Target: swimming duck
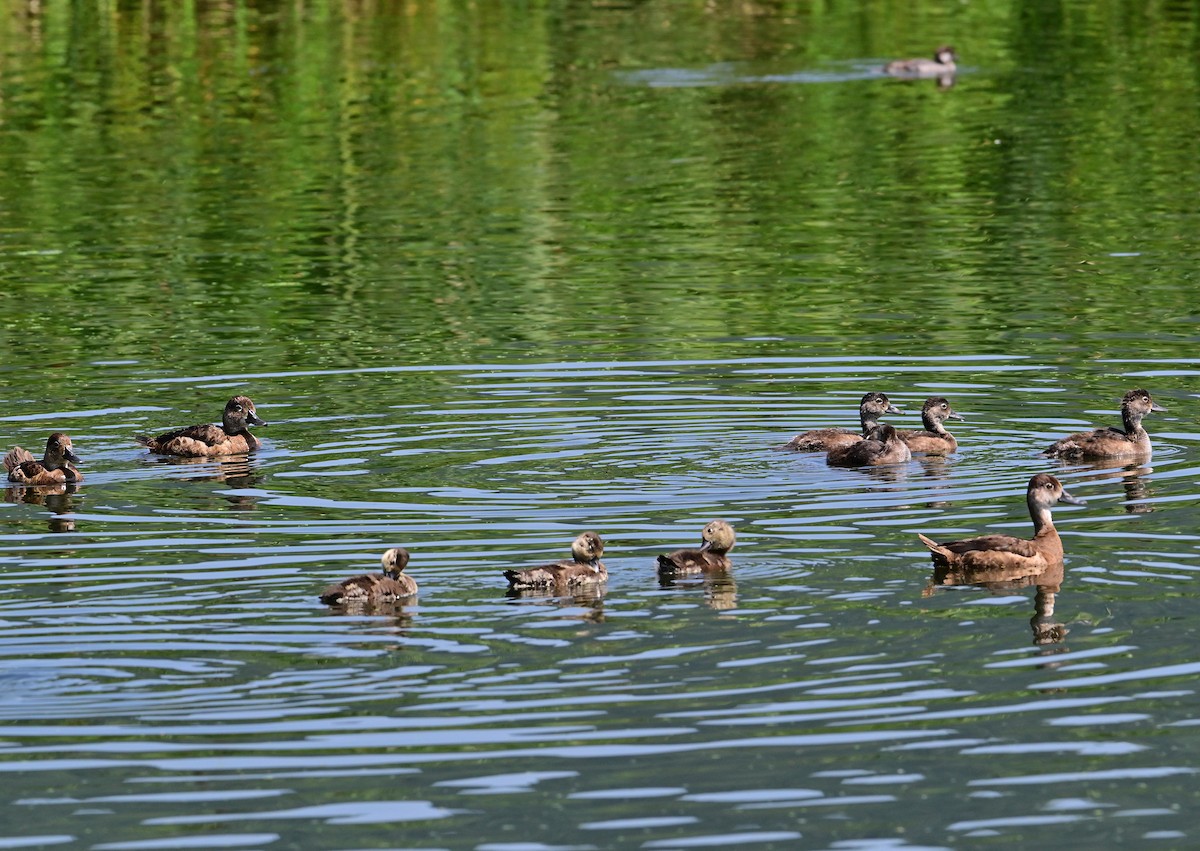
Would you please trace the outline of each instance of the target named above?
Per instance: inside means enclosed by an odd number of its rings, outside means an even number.
[[[668,554],[662,554],[657,557],[658,570],[659,574],[684,575],[692,575],[712,571],[728,570],[732,564],[726,553],[734,546],[736,539],[733,527],[725,521],[718,519],[707,524],[702,531],[702,545],[698,548],[688,548],[677,550]]]
[[[835,449],[828,453],[826,460],[828,465],[850,467],[871,466],[903,463],[911,459],[911,452],[891,425],[884,424],[873,429],[868,436],[859,442]]]
[[[879,392],[868,392],[862,396],[859,409],[860,415],[861,433],[842,428],[827,428],[812,430],[796,436],[781,448],[804,452],[827,452],[835,448],[847,446],[859,442],[874,428],[879,425],[878,419],[885,414],[897,415],[903,413],[891,403],[886,394]]]
[[[240,395],[232,397],[224,408],[221,427],[211,424],[194,425],[168,432],[156,437],[136,436],[134,440],[156,453],[192,457],[214,456],[243,453],[258,449],[262,443],[249,431],[249,425],[268,426],[267,422],[257,416],[254,403],[249,397]]]
[[[955,74],[956,68],[956,54],[954,48],[948,45],[942,45],[935,50],[933,59],[923,58],[896,60],[887,63],[884,67],[884,72],[892,76],[913,77],[931,77]]]
[[[540,589],[572,590],[578,588],[605,583],[607,579],[607,571],[600,558],[604,550],[603,541],[597,533],[589,531],[579,535],[572,543],[572,561],[565,560],[550,564],[521,570],[508,570],[504,574],[513,590]]]
[[[955,438],[945,428],[943,424],[946,419],[963,420],[962,416],[952,410],[950,404],[944,397],[934,396],[927,399],[923,406],[921,414],[924,430],[902,430],[897,433],[912,452],[920,452],[930,455],[946,455],[955,452],[958,444]]]
[[[1055,442],[1043,454],[1049,457],[1072,459],[1094,459],[1136,455],[1147,456],[1151,454],[1152,448],[1149,436],[1140,424],[1144,416],[1152,412],[1165,412],[1166,409],[1154,402],[1145,389],[1134,389],[1125,394],[1120,405],[1124,430],[1111,427],[1076,433]]]
[[[351,603],[388,603],[418,594],[417,584],[411,576],[403,572],[409,561],[410,555],[402,546],[388,549],[381,557],[382,573],[358,575],[329,586],[319,595],[321,602],[331,606]]]
[[[8,472],[8,481],[31,485],[54,485],[66,482],[83,482],[83,476],[73,465],[82,462],[74,453],[71,439],[65,433],[55,432],[48,439],[44,456],[40,462],[28,451],[17,445],[7,453],[3,460],[4,467]]]
[[[1056,477],[1045,473],[1032,476],[1027,487],[1027,503],[1034,526],[1035,534],[1031,540],[997,534],[940,544],[918,533],[918,537],[930,551],[933,564],[976,571],[1020,567],[1032,573],[1049,567],[1063,560],[1062,542],[1052,520],[1051,507],[1058,502],[1084,506],[1086,502],[1069,494]]]

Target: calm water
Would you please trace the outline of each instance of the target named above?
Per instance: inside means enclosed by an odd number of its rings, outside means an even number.
[[[88,479],[69,494],[7,491],[0,520],[0,848],[159,849],[414,849],[757,848],[1192,847],[1200,840],[1194,585],[1200,566],[1200,452],[1196,288],[1200,120],[1195,9],[1101,3],[826,6],[785,3],[318,3],[8,6],[0,20],[0,442],[40,449],[51,430],[69,431]],[[865,389],[887,391],[911,428],[925,396],[945,394],[964,415],[958,455],[866,473],[774,448],[806,428],[852,424]],[[1068,556],[1062,575],[939,588],[917,531],[945,540],[989,530],[1028,535],[1024,482],[1051,470],[1089,504],[1056,512]],[[1169,410],[1146,420],[1157,450],[1142,467],[1060,465],[1037,454],[1057,435],[1116,421],[1120,394],[1139,385]],[[150,458],[131,436],[214,418],[235,391],[256,399],[266,448],[251,457],[192,463]],[[502,571],[560,558],[584,528],[605,536],[610,583],[598,597],[508,599]],[[392,545],[407,545],[421,592],[415,604],[357,614],[323,608],[316,596],[328,581],[372,569]],[[725,581],[659,584],[653,556],[690,543],[714,516],[736,524],[735,570]],[[952,88],[880,77],[884,57],[925,53],[952,40],[966,64]]]

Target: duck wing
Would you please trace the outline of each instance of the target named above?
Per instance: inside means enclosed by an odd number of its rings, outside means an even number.
[[[694,548],[688,548],[675,551],[668,554],[662,554],[657,557],[658,571],[663,574],[676,573],[692,573],[725,570],[731,564],[726,556]]]

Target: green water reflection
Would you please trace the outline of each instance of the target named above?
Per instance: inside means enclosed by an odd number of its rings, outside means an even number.
[[[239,364],[457,362],[583,346],[600,355],[705,356],[719,338],[782,335],[790,351],[884,339],[893,351],[947,346],[1003,352],[1018,344],[1042,354],[1113,348],[1129,329],[1191,331],[1198,119],[1194,11],[1162,5],[973,3],[947,8],[875,5],[834,9],[817,4],[394,3],[11,4],[0,25],[0,188],[4,342],[19,363],[152,355],[167,366],[187,359],[203,370]],[[874,78],[869,69],[892,52],[918,52],[952,34],[966,67],[953,89]],[[674,69],[714,69],[705,85],[657,86]],[[825,73],[821,82],[789,82],[788,74]]]
[[[78,493],[3,505],[4,717],[29,726],[5,733],[0,835],[73,833],[130,848],[213,830],[212,847],[399,847],[395,822],[446,819],[457,832],[408,834],[409,846],[497,848],[486,841],[620,847],[721,844],[692,824],[784,847],[894,836],[907,813],[912,842],[948,846],[977,829],[1036,844],[1040,825],[1136,844],[1163,812],[1190,802],[1192,683],[1190,600],[1196,518],[1190,434],[1192,407],[1200,139],[1199,12],[1193,5],[1117,2],[824,3],[741,0],[166,2],[0,2],[0,369],[5,445],[69,428],[89,477]],[[1066,533],[1068,565],[1054,604],[948,591],[922,599],[930,570],[910,528],[974,534],[997,523],[1028,532],[1019,497],[1049,435],[1114,420],[1116,398],[1137,382],[1168,403],[1155,467],[1126,481],[1060,470],[1087,486],[1090,506]],[[808,425],[852,424],[856,394],[879,386],[914,411],[933,386],[966,412],[960,457],[878,478],[767,450]],[[253,395],[268,421],[268,449],[243,466],[198,469],[146,461],[129,436],[215,417],[233,385]],[[507,604],[498,568],[561,554],[574,532],[603,520],[614,587],[602,604]],[[311,597],[340,571],[369,569],[383,542],[411,544],[423,595],[415,610],[360,623],[318,609]],[[736,586],[661,589],[649,572],[654,552],[695,541],[702,517],[739,523]],[[881,77],[883,59],[924,53],[953,41],[964,63],[953,87]],[[1030,614],[1062,627],[1043,656],[1031,656]],[[241,789],[282,798],[233,828]],[[183,789],[176,800],[136,798],[133,783]],[[1174,360],[1182,373],[1133,377],[1148,359]],[[499,787],[498,805],[460,790]],[[338,817],[365,819],[348,840]],[[1094,720],[1109,703],[1138,710]],[[1075,784],[1048,803],[1042,789]]]

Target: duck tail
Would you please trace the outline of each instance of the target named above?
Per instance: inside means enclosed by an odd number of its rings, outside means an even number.
[[[950,551],[936,542],[920,533],[917,533],[920,540],[932,553],[944,559],[949,560],[951,553]]]
[[[152,437],[145,435],[136,435],[134,438],[135,442],[143,446],[150,448],[154,448],[155,441]]]
[[[34,461],[36,460],[30,452],[18,446],[16,446],[5,455],[3,459],[3,464],[6,471],[10,472],[26,461]]]

